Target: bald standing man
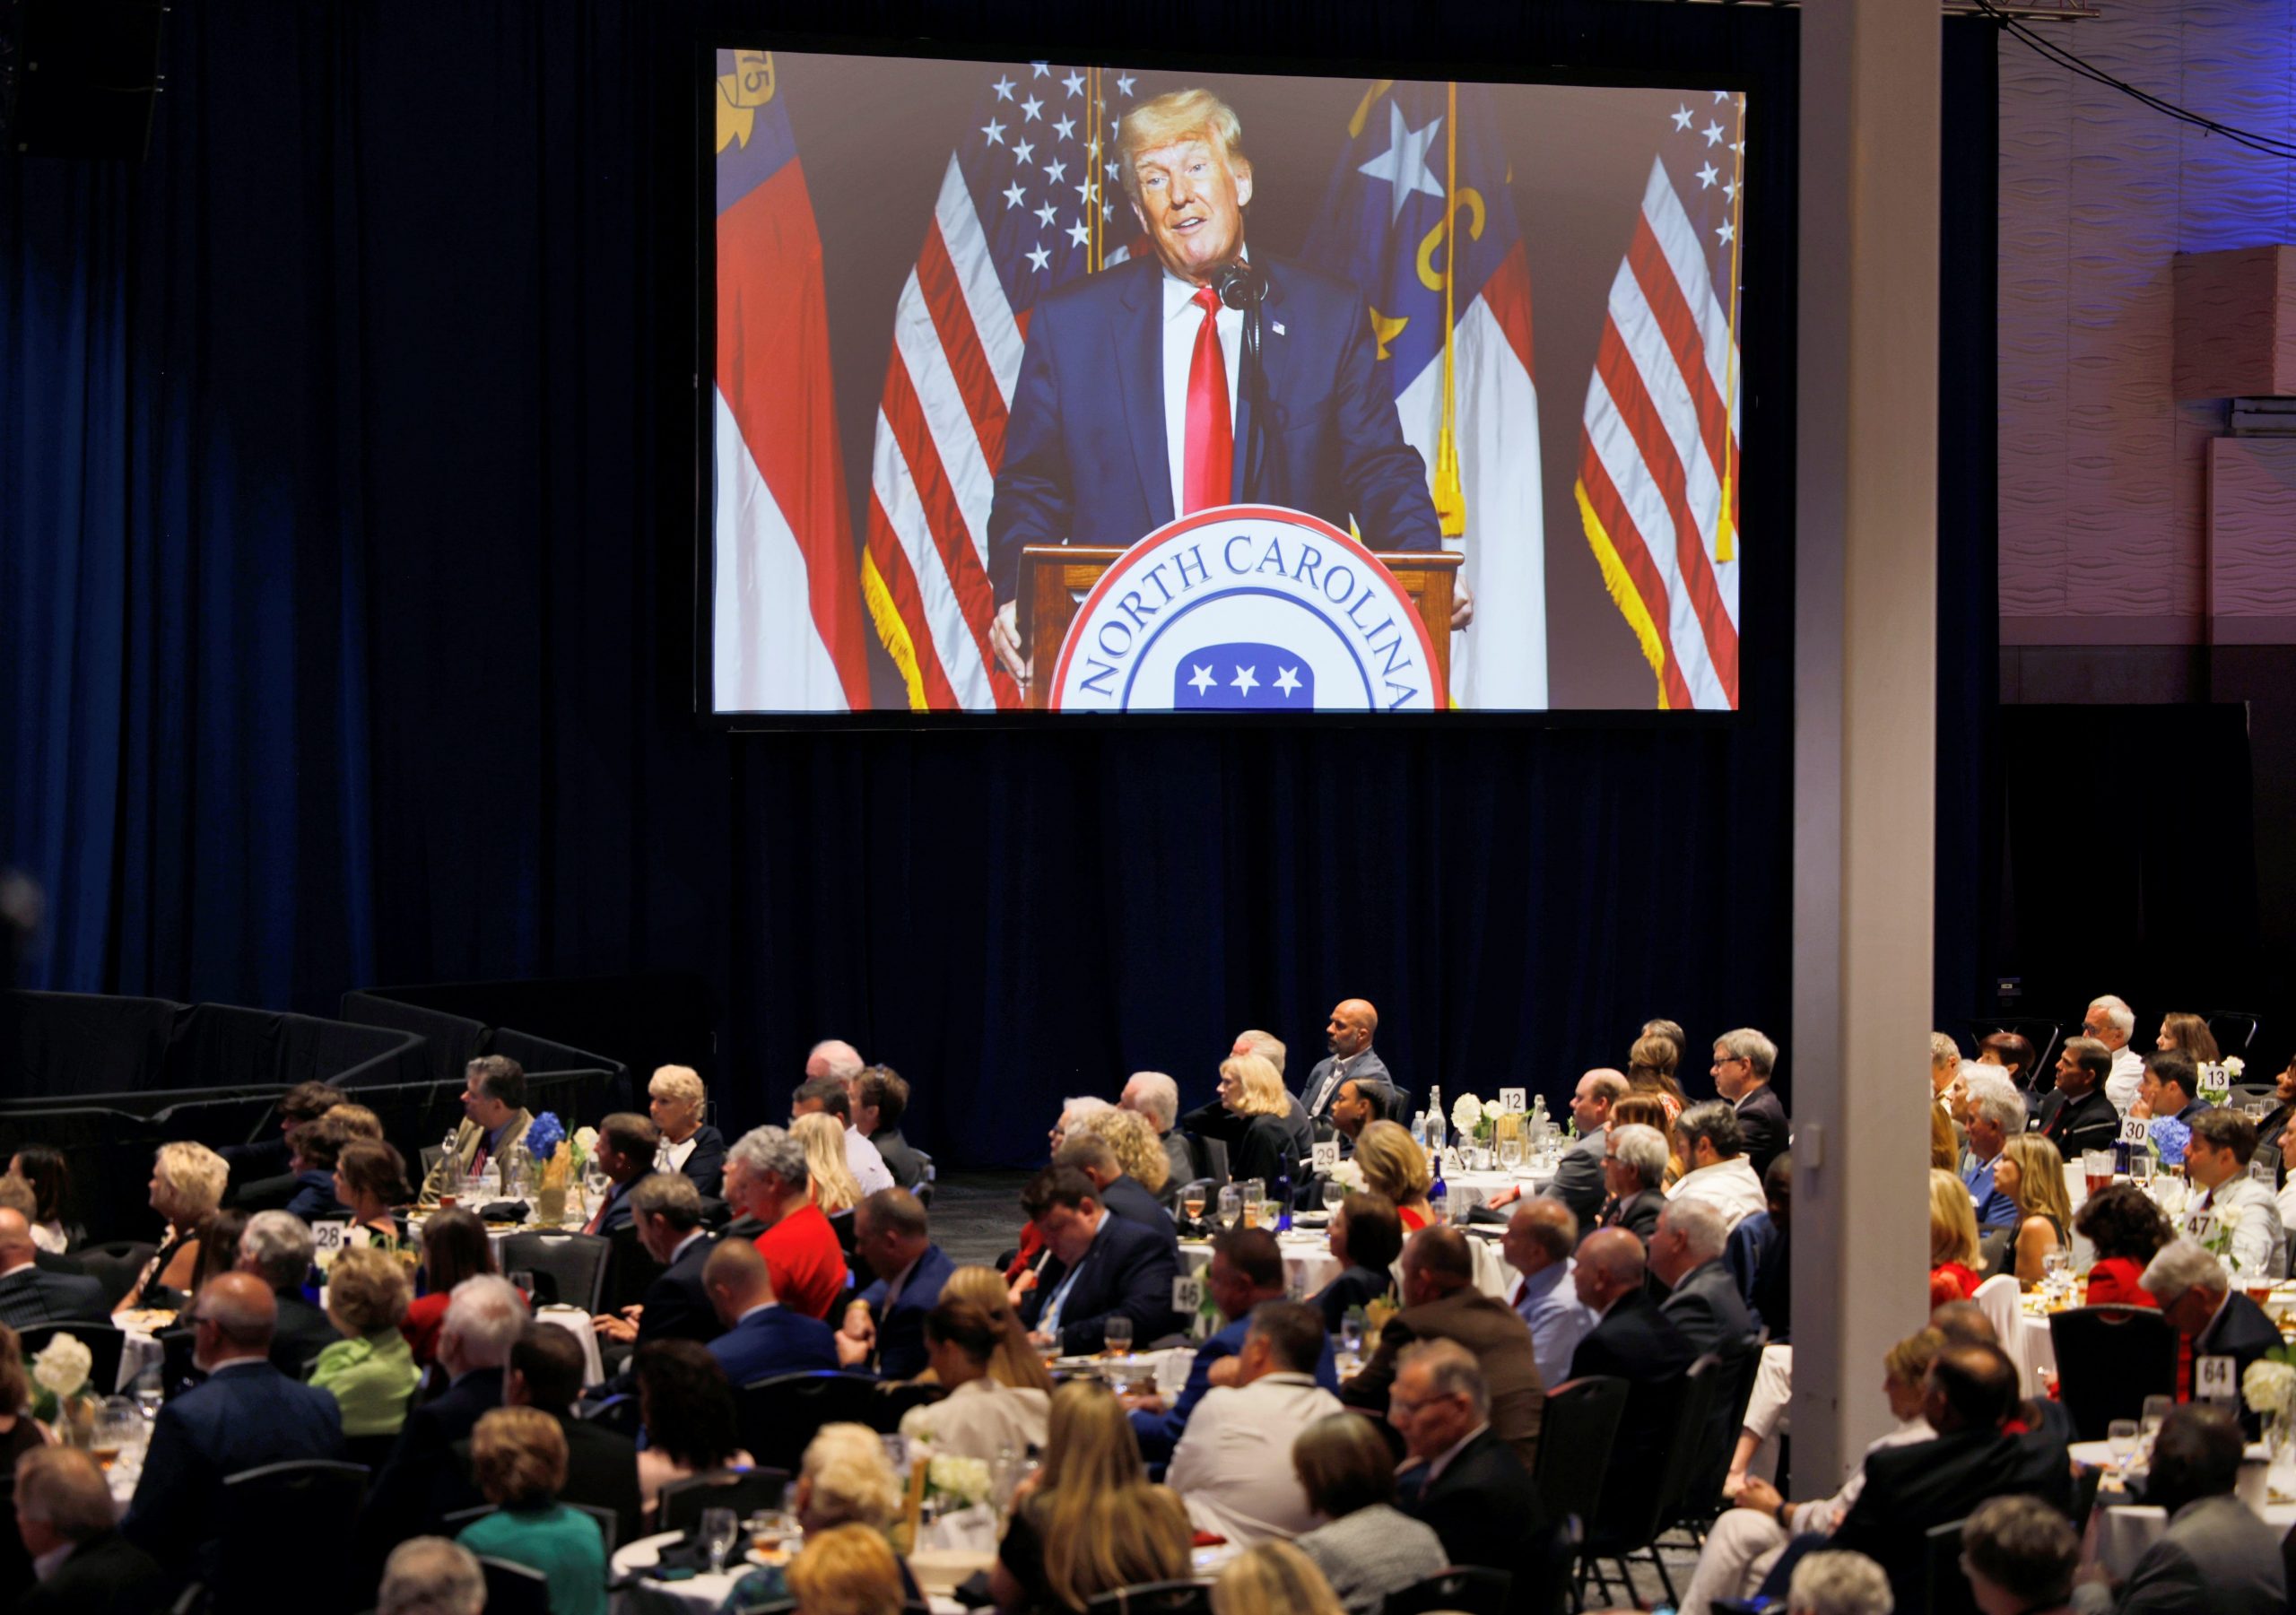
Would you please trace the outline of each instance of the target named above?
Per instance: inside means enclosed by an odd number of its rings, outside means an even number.
[[[1328,1056],[1314,1066],[1300,1096],[1311,1121],[1329,1121],[1329,1107],[1342,1082],[1352,1078],[1374,1079],[1393,1088],[1395,1081],[1372,1046],[1378,1018],[1373,1004],[1363,999],[1352,998],[1336,1004],[1326,1028]]]

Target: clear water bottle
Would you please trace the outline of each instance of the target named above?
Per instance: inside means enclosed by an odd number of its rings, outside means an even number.
[[[1411,1124],[1411,1132],[1413,1143],[1419,1146],[1423,1151],[1427,1148],[1428,1113],[1422,1110],[1414,1115]]]
[[[458,1175],[457,1145],[459,1129],[451,1129],[443,1141],[440,1156],[434,1170],[433,1198],[451,1191],[456,1185]]]

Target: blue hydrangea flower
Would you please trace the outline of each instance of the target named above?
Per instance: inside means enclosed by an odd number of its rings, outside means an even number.
[[[2172,1117],[2153,1118],[2150,1124],[2150,1133],[2163,1165],[2177,1166],[2183,1162],[2191,1133],[2189,1125]]]
[[[554,1113],[545,1111],[535,1116],[530,1124],[524,1141],[527,1149],[536,1159],[548,1159],[553,1155],[558,1146],[566,1137],[565,1129]]]

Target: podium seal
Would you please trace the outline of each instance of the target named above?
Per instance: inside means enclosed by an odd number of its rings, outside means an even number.
[[[1406,591],[1370,551],[1351,536],[1312,515],[1271,505],[1215,507],[1178,519],[1137,540],[1104,574],[1081,606],[1059,650],[1048,703],[1054,711],[1105,713],[1149,711],[1331,712],[1434,711],[1448,706],[1431,638]]]

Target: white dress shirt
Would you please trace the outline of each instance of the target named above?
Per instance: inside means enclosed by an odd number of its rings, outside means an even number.
[[[680,1172],[698,1144],[698,1131],[682,1142],[674,1143],[664,1140],[657,1149],[656,1170],[665,1172]]]
[[[2197,1207],[2213,1212],[2222,1206],[2233,1223],[2228,1244],[2236,1279],[2269,1277],[2276,1280],[2285,1275],[2286,1245],[2281,1212],[2271,1190],[2247,1176],[2244,1168],[2241,1173],[2207,1194]]]
[[[896,1186],[895,1180],[876,1146],[856,1128],[847,1125],[844,1134],[848,1166],[857,1181],[863,1195]]]
[[[1733,1229],[1747,1216],[1767,1211],[1767,1201],[1760,1180],[1746,1156],[1739,1155],[1687,1172],[1666,1194],[1669,1201],[1684,1201],[1709,1205],[1723,1217],[1726,1229]]]
[[[1043,1446],[1048,1439],[1049,1394],[1033,1387],[1008,1387],[988,1376],[961,1384],[943,1401],[910,1409],[900,1420],[900,1435],[927,1444],[935,1453],[976,1458],[993,1463],[1002,1448],[1009,1446],[1016,1455],[1024,1455],[1030,1446]]]
[[[1318,1387],[1309,1374],[1283,1372],[1266,1375],[1241,1387],[1213,1387],[1195,1407],[1167,1469],[1166,1483],[1180,1495],[1194,1525],[1244,1548],[1272,1540],[1291,1540],[1319,1523],[1288,1459],[1294,1439],[1314,1420],[1344,1411],[1336,1397]]]
[[[1203,318],[1203,309],[1192,300],[1200,288],[1165,271],[1161,278],[1163,302],[1162,342],[1166,433],[1174,517],[1185,514],[1184,486],[1188,389],[1193,353]],[[1243,313],[1222,304],[1214,322],[1224,358],[1231,436],[1238,421],[1239,406],[1237,392]],[[1219,502],[1228,502],[1224,491]]]
[[[2111,1070],[2102,1084],[2105,1093],[2124,1118],[2138,1096],[2144,1067],[2143,1058],[2130,1047],[2124,1046],[2114,1052]]]

